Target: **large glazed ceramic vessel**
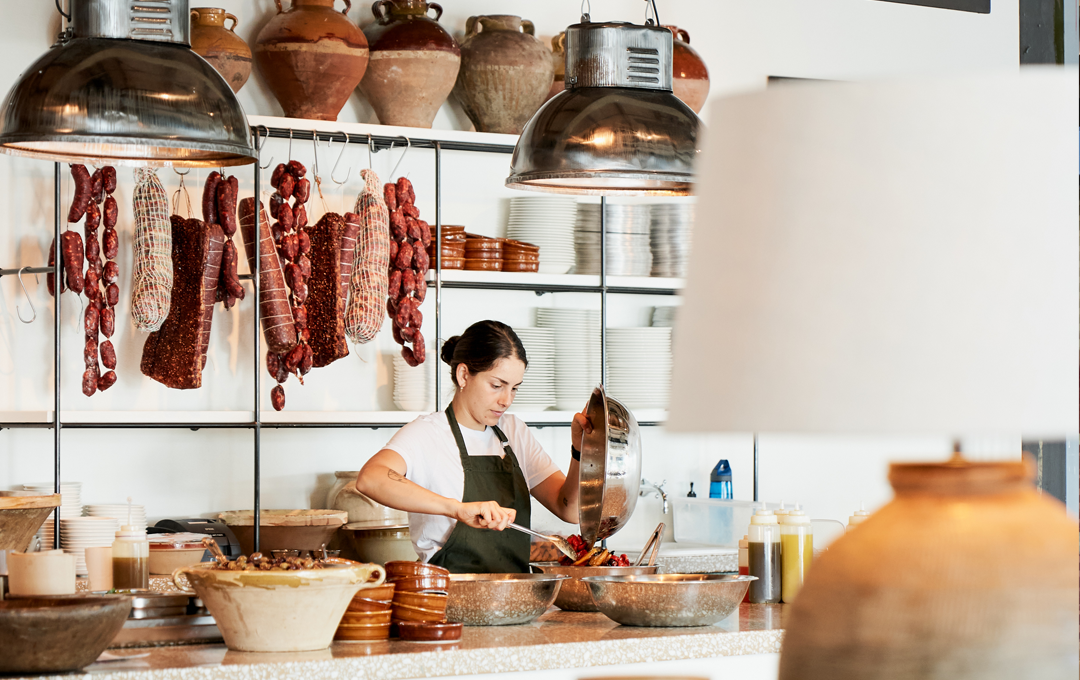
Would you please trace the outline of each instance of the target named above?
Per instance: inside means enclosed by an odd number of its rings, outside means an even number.
[[[280,0],[275,0],[278,12],[259,33],[254,51],[257,64],[270,89],[288,117],[333,121],[363,76],[368,62],[368,47],[364,34],[345,14],[351,7],[351,0],[345,0],[346,9],[339,13],[334,8],[334,0],[293,0],[290,10],[284,12]]]
[[[430,128],[439,109],[454,88],[461,62],[461,52],[454,38],[437,23],[442,13],[441,5],[420,0],[378,0],[371,8],[377,20],[364,31],[369,44],[370,58],[367,70],[359,88],[371,104],[381,123],[387,125]],[[434,20],[427,16],[429,10],[435,10]]]
[[[454,92],[478,131],[519,134],[528,120],[545,101],[553,81],[552,53],[535,37],[533,23],[511,15],[490,15],[468,18],[465,36],[461,46],[462,62]]]
[[[1020,463],[972,463],[957,459],[945,464],[899,464],[891,466],[890,479],[896,498],[833,545],[814,564],[787,616],[780,666],[780,680],[1025,680],[1076,680],[1078,664],[1078,527],[1062,504],[1034,490],[1030,466]]]
[[[566,33],[563,31],[551,39],[552,51],[552,61],[554,73],[554,79],[548,94],[547,99],[549,99],[565,89],[564,83],[565,77],[565,41]]]
[[[700,113],[702,107],[707,98],[710,86],[708,71],[703,59],[690,45],[690,36],[686,30],[673,26],[665,26],[673,33],[673,92],[696,113]]]
[[[208,61],[224,78],[235,94],[241,89],[249,77],[252,67],[252,53],[249,47],[235,32],[238,22],[235,16],[219,8],[198,7],[191,10],[191,49]],[[227,30],[224,23],[231,19],[232,24]]]

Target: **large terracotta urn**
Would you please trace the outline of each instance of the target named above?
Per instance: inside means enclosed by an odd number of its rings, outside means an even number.
[[[1078,526],[1060,502],[1035,492],[1031,467],[1024,463],[972,463],[956,458],[945,464],[895,464],[889,472],[896,498],[838,541],[816,560],[787,616],[780,665],[780,680],[1076,680],[1078,671]]]
[[[673,33],[673,84],[674,94],[698,114],[707,98],[710,86],[708,71],[703,59],[690,45],[690,34],[683,29],[673,26],[665,26]]]
[[[551,39],[552,53],[552,62],[554,73],[554,79],[546,99],[549,99],[565,89],[564,85],[565,75],[565,39],[566,33],[563,31]]]
[[[345,0],[345,9],[339,13],[334,8],[334,0],[293,0],[289,11],[283,11],[280,0],[275,0],[278,12],[259,33],[254,52],[257,65],[268,86],[288,117],[333,121],[363,76],[368,62],[368,47],[364,34],[345,14],[351,7],[351,0]]]
[[[370,60],[360,88],[383,125],[430,128],[438,111],[454,87],[461,62],[461,52],[456,41],[438,22],[443,12],[440,5],[419,0],[379,0],[371,6],[377,21],[364,30],[369,44]],[[434,20],[427,16],[429,10],[435,10]]]
[[[534,23],[511,15],[488,15],[469,18],[466,25],[466,35],[461,45],[462,61],[454,91],[478,131],[519,134],[528,120],[545,101],[553,81],[552,53],[534,36]]]
[[[191,10],[191,49],[208,61],[223,77],[235,93],[239,91],[249,78],[252,67],[252,52],[245,42],[235,32],[238,22],[235,16],[219,8],[198,7]],[[233,24],[226,29],[225,24],[229,19]]]

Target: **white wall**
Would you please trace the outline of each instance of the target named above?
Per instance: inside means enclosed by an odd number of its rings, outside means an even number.
[[[662,22],[684,26],[711,70],[713,96],[763,86],[768,75],[842,79],[866,78],[918,72],[1015,68],[1017,61],[1017,1],[996,2],[991,15],[976,15],[862,0],[712,0],[659,2]],[[85,482],[85,502],[108,502],[131,495],[145,503],[152,518],[196,515],[251,506],[252,436],[248,431],[201,430],[84,431],[65,430],[63,478]],[[888,459],[943,456],[950,443],[942,440],[813,438],[760,436],[761,498],[805,502],[813,516],[844,518],[863,500],[873,509],[890,497],[884,473]],[[202,390],[172,391],[142,377],[137,366],[145,336],[130,326],[126,301],[118,308],[119,383],[108,392],[88,399],[79,392],[80,352],[65,352],[62,368],[64,410],[246,410],[251,408],[251,298],[229,312],[218,311]],[[318,504],[336,469],[358,469],[392,434],[386,430],[263,431],[263,507],[302,507]],[[13,276],[0,284],[0,411],[51,410],[52,304],[43,282],[26,281],[38,313],[37,322],[26,326],[16,319],[16,303],[28,310]],[[0,156],[0,267],[44,265],[52,232],[52,164]],[[644,474],[652,481],[666,480],[669,493],[684,496],[692,480],[701,496],[707,493],[708,472],[720,457],[732,460],[737,499],[752,496],[752,435],[745,433],[709,436],[675,436],[653,427],[645,432]],[[330,367],[314,371],[303,388],[293,381],[287,385],[288,410],[381,410],[393,408],[389,386],[393,343],[387,334]],[[447,153],[445,161],[444,223],[463,223],[479,233],[500,234],[510,192],[502,187],[508,156]],[[568,294],[537,296],[531,293],[447,291],[444,306],[446,336],[486,316],[530,324],[533,306],[596,306],[595,297]],[[10,9],[0,29],[0,58],[9,66],[0,77],[0,91],[6,91],[23,68],[48,48],[60,27],[51,2],[34,2]],[[471,0],[446,4],[442,23],[460,37],[468,14],[518,12],[534,21],[544,41],[578,18],[578,0],[517,1]],[[45,430],[4,430],[0,432],[0,487],[52,478],[52,434]],[[416,182],[420,211],[434,213],[432,153],[413,149],[398,170]],[[250,44],[274,11],[270,0],[222,0],[218,3],[241,18],[240,33]],[[642,324],[649,305],[672,303],[670,298],[612,299],[612,325]],[[280,115],[281,111],[256,72],[239,96],[248,114]],[[641,0],[594,1],[593,19],[642,20]],[[63,296],[63,344],[71,350],[82,346],[76,297]],[[659,500],[645,497],[624,539],[635,541],[659,519]],[[538,437],[562,466],[568,465],[566,428],[539,430]],[[120,217],[122,282],[130,271],[131,216],[128,208]],[[354,169],[343,196],[356,196],[358,168],[367,166],[367,152],[354,146],[342,163]],[[357,93],[339,116],[342,121],[376,122],[369,107]],[[453,101],[437,116],[435,128],[463,129],[469,124]],[[1017,442],[976,444],[987,455],[1015,455]],[[385,177],[399,154],[377,153],[373,166]],[[120,205],[130,206],[131,174],[121,169]],[[327,182],[329,210],[352,205]],[[295,143],[292,155],[310,165],[313,151],[310,143]],[[265,151],[279,160],[288,154],[286,141],[270,141]],[[196,203],[204,175],[192,171],[187,182]],[[178,177],[167,169],[160,174],[170,192],[176,189]],[[363,25],[372,19],[366,5],[350,14]],[[334,157],[324,149],[319,158],[326,175]],[[251,192],[251,175],[239,171],[243,192]],[[424,311],[430,323],[434,316],[429,302]],[[65,178],[65,203],[72,194]]]

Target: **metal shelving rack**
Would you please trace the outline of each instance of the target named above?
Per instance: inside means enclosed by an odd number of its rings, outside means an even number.
[[[253,302],[253,321],[254,404],[252,421],[245,422],[63,422],[61,418],[61,381],[60,376],[62,295],[56,295],[53,330],[54,405],[51,420],[42,422],[0,422],[0,428],[52,428],[54,435],[54,492],[60,493],[61,471],[61,432],[66,429],[251,429],[253,433],[253,461],[254,471],[253,508],[257,517],[261,508],[261,442],[263,429],[292,429],[296,428],[337,429],[353,428],[364,429],[399,428],[401,422],[263,422],[261,415],[261,335],[259,305]],[[554,283],[502,283],[496,284],[462,281],[446,282],[442,281],[441,248],[435,250],[434,278],[436,345],[442,334],[442,288],[520,291],[532,291],[538,294],[561,292],[598,293],[601,297],[601,381],[606,382],[606,335],[608,294],[676,295],[679,291],[669,288],[620,287],[607,285],[606,248],[601,246],[599,285],[570,285]],[[251,126],[251,134],[260,158],[253,164],[255,197],[260,196],[262,179],[261,148],[266,139],[288,139],[304,141],[329,141],[368,145],[375,152],[400,146],[403,137],[373,134],[356,134],[260,125]],[[442,243],[442,151],[512,154],[515,146],[508,144],[410,137],[406,141],[413,148],[434,150],[435,176],[435,243]],[[61,263],[60,242],[62,223],[62,163],[54,163],[54,262]],[[0,277],[25,273],[54,273],[54,267],[45,266],[17,269],[0,269]],[[255,271],[240,277],[249,281],[253,288],[253,301],[258,299],[259,258],[255,257]],[[442,410],[441,371],[435,371],[436,409]],[[606,199],[601,197],[601,244],[606,243]],[[57,546],[60,542],[60,520],[58,507],[54,513],[54,539]],[[534,426],[566,426],[561,422],[533,422]],[[254,525],[254,547],[259,550],[259,524]],[[255,232],[259,230],[260,211],[256,211]],[[661,423],[645,421],[641,425],[657,425]]]

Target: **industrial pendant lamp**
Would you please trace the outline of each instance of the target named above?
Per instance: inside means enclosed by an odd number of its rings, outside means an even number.
[[[190,49],[188,0],[71,0],[68,29],[51,49],[22,74],[5,98],[0,115],[0,152],[59,161],[99,164],[168,165],[187,167],[214,167],[247,164],[254,161],[245,114],[228,84],[213,67]]]
[[[566,28],[566,64],[565,89],[542,106],[526,125],[515,148],[506,184],[509,188],[567,194],[622,195],[642,194],[684,196],[691,194],[700,120],[696,113],[674,95],[672,87],[673,38],[671,32],[650,19],[643,26],[620,22],[592,23],[586,11],[580,23]]]

